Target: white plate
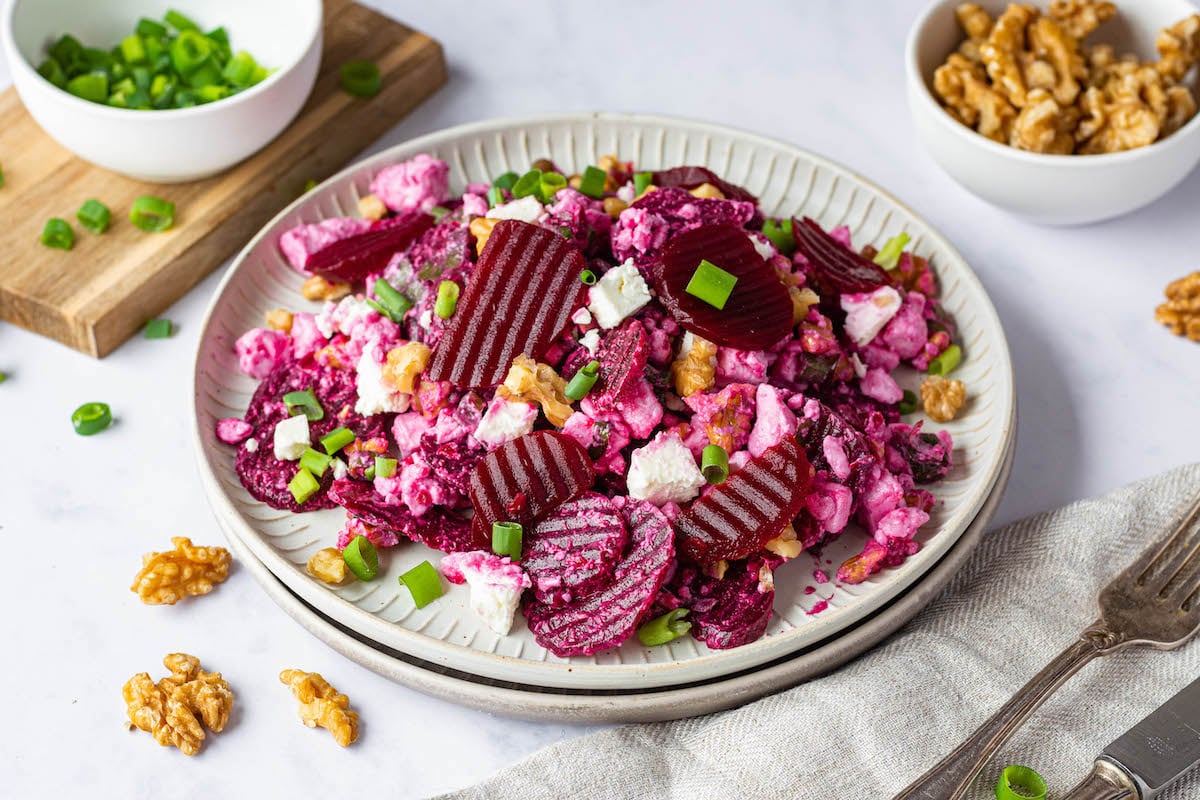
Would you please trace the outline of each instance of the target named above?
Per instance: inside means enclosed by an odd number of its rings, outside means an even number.
[[[944,554],[976,516],[995,483],[1013,431],[1014,389],[1008,348],[997,314],[976,276],[944,238],[890,195],[839,165],[788,144],[728,128],[690,121],[626,114],[581,114],[472,124],[421,137],[344,170],[282,212],[241,252],[222,282],[207,314],[198,349],[195,374],[196,442],[207,493],[219,518],[285,585],[324,614],[373,641],[430,662],[476,675],[537,686],[583,689],[637,689],[694,682],[743,670],[786,656],[862,619],[912,584]],[[509,637],[497,637],[467,608],[467,587],[448,586],[445,598],[418,610],[396,579],[412,565],[438,555],[419,545],[403,545],[387,554],[378,579],[333,589],[308,577],[303,566],[314,551],[330,545],[345,513],[338,509],[299,515],[272,509],[248,496],[234,471],[234,450],[215,439],[215,421],[243,413],[257,383],[239,373],[232,347],[238,334],[260,323],[269,308],[316,308],[299,294],[302,277],[288,266],[275,244],[285,229],[331,216],[354,214],[356,203],[380,168],[426,151],[449,162],[453,190],[511,169],[522,170],[539,157],[549,157],[565,169],[578,170],[613,151],[646,169],[700,163],[758,195],[765,211],[773,215],[808,214],[827,226],[849,224],[856,245],[877,244],[905,230],[916,252],[928,258],[938,275],[946,308],[957,321],[966,358],[955,375],[967,384],[971,398],[961,417],[946,427],[955,438],[955,468],[933,491],[939,502],[918,538],[923,549],[896,569],[887,570],[856,586],[813,583],[814,558],[804,555],[777,571],[775,615],[761,640],[733,650],[711,651],[688,636],[660,648],[642,648],[636,641],[591,657],[557,658],[538,645],[520,619]],[[862,535],[851,531],[826,548],[820,566],[830,571],[862,547]]]

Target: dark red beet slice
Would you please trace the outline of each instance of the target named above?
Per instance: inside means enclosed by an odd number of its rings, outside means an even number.
[[[719,224],[704,226],[678,234],[663,248],[653,273],[660,300],[681,326],[715,343],[744,350],[766,349],[790,334],[793,320],[792,304],[787,291],[772,268],[757,252],[744,231],[734,225]],[[702,259],[707,260],[738,278],[724,309],[719,309],[685,291]]]
[[[504,444],[487,454],[476,466],[470,476],[469,495],[475,511],[474,525],[476,538],[483,538],[490,543],[492,523],[499,521],[514,521],[526,526],[544,517],[560,505],[577,497],[590,488],[594,480],[593,464],[585,449],[574,439],[552,431],[538,431]]]
[[[688,618],[693,624],[691,634],[712,649],[728,649],[755,641],[762,635],[771,617],[773,609],[774,591],[760,592],[758,573],[746,567],[736,571],[734,567],[712,586],[711,606],[701,611],[694,610]]]
[[[581,252],[558,233],[521,221],[505,220],[495,225],[446,331],[435,348],[428,371],[430,380],[447,381],[459,387],[481,388],[495,386],[504,379],[515,356],[523,354],[538,360],[568,324],[572,314],[580,307],[585,287],[578,277],[587,264]]]
[[[666,187],[678,187],[686,189],[691,189],[706,183],[713,185],[720,189],[727,199],[746,201],[757,203],[757,198],[752,194],[743,188],[725,181],[707,168],[696,166],[683,166],[670,169],[655,171],[653,175],[653,184],[661,188]]]
[[[560,657],[587,655],[619,645],[633,634],[640,620],[653,603],[674,563],[674,533],[670,523],[662,512],[649,503],[631,500],[621,510],[632,542],[630,551],[616,566],[612,583],[602,590],[559,608],[533,601],[525,610],[528,624],[538,643]]]
[[[642,376],[648,359],[648,340],[643,324],[637,320],[629,320],[619,328],[611,332],[601,340],[596,356],[600,364],[598,385],[593,391],[593,400],[602,406],[614,402],[632,388]]]
[[[376,222],[366,231],[332,243],[312,254],[307,262],[306,269],[327,278],[349,282],[360,281],[369,274],[383,269],[395,253],[405,249],[423,233],[433,225],[433,217],[428,214],[414,211]]]
[[[609,583],[616,565],[628,542],[628,534],[619,511],[607,496],[588,491],[583,496],[563,504],[547,517],[534,525],[525,538],[521,564],[532,580],[534,593],[538,600],[549,605],[565,605],[575,599],[586,597]]]
[[[723,559],[744,558],[761,550],[764,544],[777,536],[799,512],[807,495],[813,472],[803,448],[794,437],[786,437],[783,441],[769,448],[693,504],[674,521],[680,537],[680,552],[702,566]]]
[[[883,269],[865,257],[845,247],[830,236],[817,222],[805,216],[802,220],[792,219],[793,231],[798,251],[808,260],[811,266],[809,276],[821,298],[831,301],[841,294],[872,291],[882,285],[890,284],[891,280]]]
[[[455,512],[438,507],[433,508],[421,517],[414,517],[404,505],[389,505],[375,492],[371,483],[347,479],[333,481],[329,491],[329,498],[372,527],[389,531],[442,552],[464,552],[480,548],[472,541],[469,521]]]

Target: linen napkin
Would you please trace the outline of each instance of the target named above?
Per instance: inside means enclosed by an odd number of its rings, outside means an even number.
[[[959,743],[1096,618],[1096,593],[1181,514],[1200,490],[1199,464],[1183,467],[1096,498],[1017,522],[985,536],[973,557],[942,594],[912,622],[873,651],[825,677],[734,710],[695,719],[617,728],[548,747],[476,786],[444,797],[465,799],[610,798],[796,798],[804,800],[891,798]],[[1095,660],[1059,690],[987,767],[969,794],[972,800],[994,798],[994,786],[1003,765],[1017,763],[1033,767],[1047,779],[1051,797],[1064,793],[1083,777],[1102,748],[1200,674],[1200,641],[1170,653],[1136,650]],[[1200,769],[1161,796],[1166,800],[1200,799]]]

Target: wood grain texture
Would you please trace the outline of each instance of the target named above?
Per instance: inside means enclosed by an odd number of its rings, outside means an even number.
[[[325,34],[322,64],[311,97],[293,123],[268,147],[221,175],[192,183],[161,186],[126,178],[79,159],[47,136],[28,114],[12,88],[0,95],[0,157],[5,177],[0,202],[0,318],[98,358],[108,354],[240,248],[271,217],[300,194],[308,179],[324,180],[390,128],[445,82],[446,72],[441,46],[434,40],[349,0],[325,0]],[[131,202],[142,194],[156,194],[173,200],[177,207],[176,226],[166,233],[146,234],[127,222]],[[365,58],[380,65],[384,90],[370,101],[352,97],[340,90],[338,68],[343,62]],[[75,224],[74,212],[89,197],[98,198],[113,210],[113,225],[103,237],[88,233]],[[38,240],[45,221],[57,215],[76,226],[76,244],[69,253],[42,246]]]

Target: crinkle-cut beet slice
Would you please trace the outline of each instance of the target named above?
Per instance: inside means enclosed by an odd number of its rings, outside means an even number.
[[[608,497],[591,491],[564,504],[534,526],[525,536],[521,565],[531,577],[535,598],[548,605],[564,605],[578,598],[586,597],[609,583],[616,565],[628,542],[628,534],[619,511]]]
[[[637,320],[628,320],[622,326],[611,332],[601,340],[596,356],[600,366],[598,383],[592,394],[594,401],[604,406],[616,401],[634,387],[642,376],[648,360],[648,338],[641,322]]]
[[[445,332],[435,348],[428,371],[430,380],[447,381],[459,387],[481,388],[495,386],[504,379],[515,356],[523,354],[538,360],[570,322],[571,315],[581,306],[585,286],[578,277],[587,264],[581,252],[559,234],[536,225],[514,220],[504,220],[495,225]]]
[[[668,187],[678,187],[686,189],[693,189],[705,183],[713,185],[720,189],[727,199],[746,201],[757,203],[757,198],[744,188],[727,182],[707,168],[696,166],[683,166],[653,172],[653,184],[661,188]]]
[[[544,517],[560,505],[578,497],[593,485],[594,477],[593,464],[586,451],[576,440],[553,431],[537,431],[503,444],[482,458],[471,473],[469,484],[469,496],[475,511],[476,538],[484,537],[490,543],[492,524],[498,521],[514,521],[526,526]]]
[[[688,618],[692,623],[691,634],[712,649],[728,649],[755,641],[762,636],[773,613],[774,590],[759,591],[759,574],[743,565],[730,568],[723,578],[712,582],[709,598],[711,605],[706,602],[704,610],[694,610]]]
[[[357,396],[354,372],[317,365],[313,361],[298,362],[290,360],[279,365],[260,382],[248,406],[244,419],[253,429],[252,436],[238,446],[235,468],[242,484],[252,496],[274,508],[299,512],[330,508],[334,504],[326,497],[326,490],[332,478],[329,470],[320,480],[322,488],[299,506],[287,486],[299,468],[295,461],[281,461],[275,458],[273,447],[275,425],[290,416],[282,399],[285,393],[312,388],[325,413],[323,420],[309,423],[310,438],[316,447],[321,437],[340,425],[348,427],[360,438],[385,437],[392,415],[364,417],[353,411]],[[255,445],[247,446],[252,437]]]
[[[654,601],[674,563],[674,534],[670,522],[660,510],[646,502],[629,500],[620,511],[630,533],[630,550],[616,566],[612,582],[603,589],[560,608],[534,601],[525,608],[527,622],[538,643],[560,657],[587,655],[619,645],[628,639]]]
[[[433,217],[426,213],[414,211],[376,222],[366,231],[330,244],[310,256],[306,266],[308,271],[340,281],[353,282],[361,280],[371,273],[382,270],[396,252],[402,251],[433,225]]]
[[[435,507],[420,517],[413,516],[404,505],[389,505],[375,492],[372,483],[343,478],[332,483],[328,495],[333,502],[345,508],[349,513],[375,528],[391,531],[410,540],[443,552],[462,552],[478,549],[472,540],[469,520],[453,511]]]
[[[675,520],[682,554],[698,564],[706,565],[720,560],[744,558],[761,550],[764,544],[777,536],[802,508],[813,476],[813,471],[802,447],[794,437],[786,437],[783,441],[769,448],[695,502]]]
[[[772,267],[758,254],[744,230],[732,225],[719,224],[700,227],[678,234],[663,248],[655,269],[655,285],[662,303],[681,326],[719,345],[745,350],[759,350],[769,348],[791,333],[793,318],[792,304],[787,291]],[[736,276],[737,280],[723,309],[719,309],[685,291],[702,259]]]
[[[886,272],[873,262],[836,241],[815,221],[808,217],[798,220],[793,218],[792,223],[797,249],[810,263],[809,278],[824,301],[835,303],[838,296],[846,293],[869,292],[883,285],[890,285],[892,281]]]

